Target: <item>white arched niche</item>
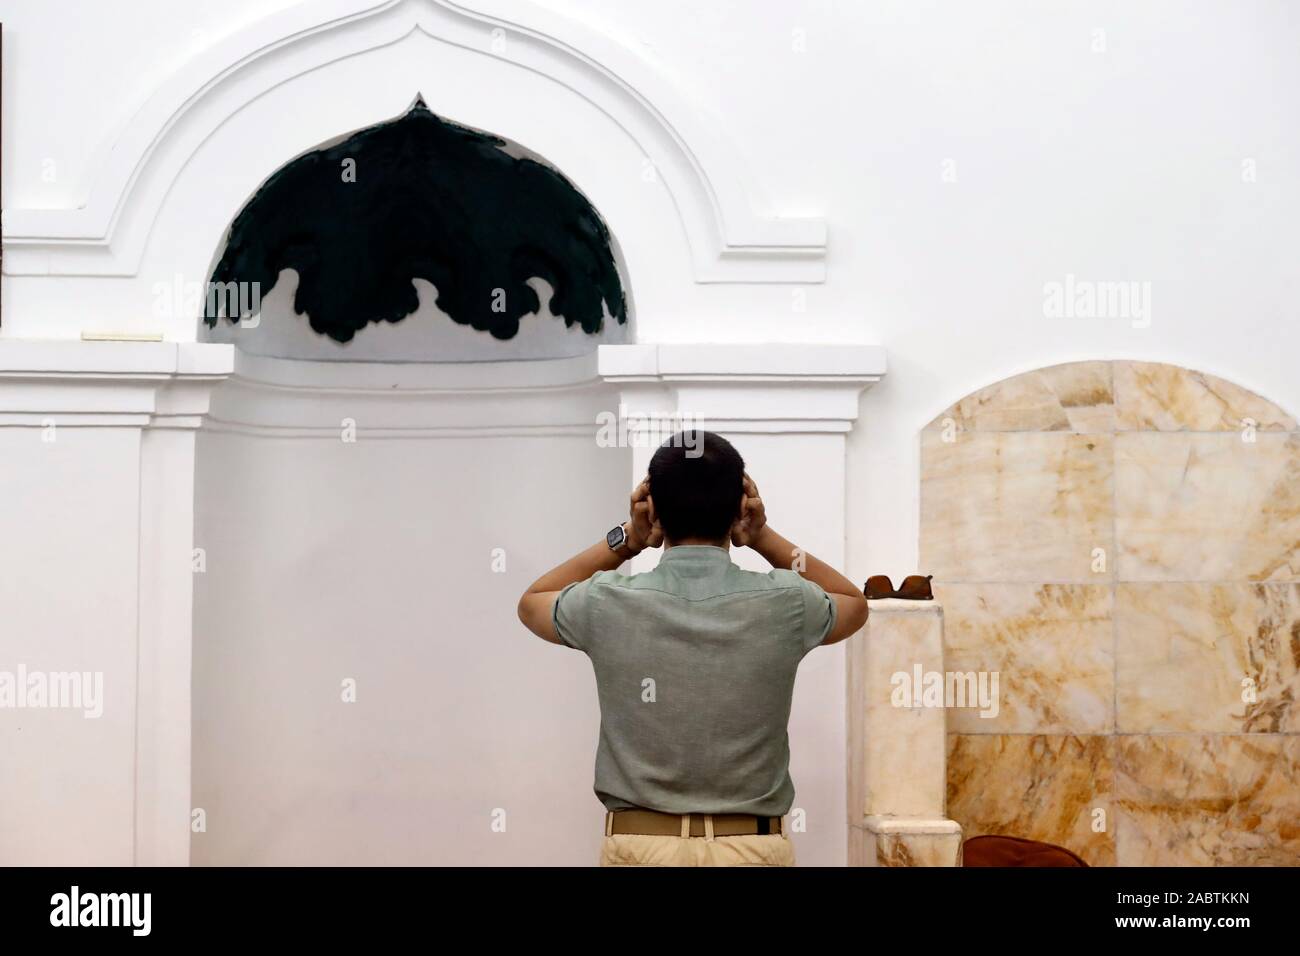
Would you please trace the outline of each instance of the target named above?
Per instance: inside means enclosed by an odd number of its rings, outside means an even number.
[[[596,702],[583,659],[525,639],[512,611],[521,588],[560,558],[587,545],[623,515],[646,450],[600,446],[596,421],[621,407],[687,412],[737,436],[820,556],[838,564],[843,552],[843,439],[857,415],[857,393],[885,371],[879,348],[782,344],[737,346],[722,327],[713,346],[658,345],[699,340],[702,317],[740,322],[754,283],[816,283],[824,280],[825,223],[773,210],[717,124],[635,51],[540,6],[503,11],[491,0],[313,0],[240,27],[180,65],[98,146],[76,207],[5,209],[6,293],[26,307],[7,311],[4,338],[57,340],[14,344],[25,415],[37,408],[79,424],[88,412],[118,455],[85,457],[75,500],[117,502],[113,554],[138,555],[138,562],[99,562],[123,574],[124,621],[112,637],[138,653],[122,670],[135,724],[113,742],[135,756],[132,778],[78,808],[106,861],[160,863],[588,863],[600,838],[598,806],[589,792]],[[523,145],[560,169],[600,213],[618,244],[637,342],[589,352],[590,338],[562,339],[547,315],[533,319],[546,344],[518,342],[519,354],[452,349],[463,361],[427,361],[402,335],[469,333],[449,322],[398,324],[357,362],[309,351],[307,338],[235,347],[198,342],[198,310],[186,308],[186,288],[204,284],[230,218],[277,167],[332,138],[400,114],[418,92],[437,115]],[[823,755],[843,753],[842,666],[829,656],[802,679],[790,730],[809,819],[843,821],[844,768]],[[842,832],[831,824],[807,835],[805,862],[843,860]],[[86,626],[53,636],[51,648],[104,625],[88,600]],[[162,343],[82,343],[84,333]],[[82,754],[45,747],[61,769]],[[510,813],[504,834],[488,825],[496,808]],[[206,830],[191,831],[194,809],[205,810]]]
[[[506,33],[506,53],[493,49],[493,28],[448,5],[412,1],[368,6],[351,24],[300,37],[297,52],[271,53],[242,71],[260,87],[200,140],[177,174],[143,248],[140,275],[208,279],[231,219],[274,171],[301,154],[406,112],[417,93],[440,118],[488,132],[562,172],[600,213],[612,237],[629,317],[591,336],[549,314],[547,289],[534,285],[544,306],[505,341],[440,315],[429,283],[415,279],[421,308],[399,322],[368,324],[344,345],[313,331],[292,307],[297,275],[282,271],[255,324],[204,326],[191,311],[174,318],[175,334],[235,345],[234,373],[213,395],[196,450],[195,540],[206,566],[194,581],[192,802],[223,823],[191,838],[191,860],[198,864],[584,863],[594,854],[599,808],[590,796],[592,689],[587,662],[526,637],[514,614],[519,592],[547,568],[595,539],[625,513],[632,451],[597,443],[600,417],[617,413],[618,392],[598,375],[597,346],[630,341],[640,306],[636,274],[650,275],[664,305],[697,280],[691,229],[705,242],[714,227],[687,226],[665,176],[643,178],[647,152],[666,143],[606,71],[568,64],[535,36]],[[508,836],[469,823],[498,807],[513,808]],[[533,45],[544,59],[517,63]],[[233,105],[240,80],[220,97]]]

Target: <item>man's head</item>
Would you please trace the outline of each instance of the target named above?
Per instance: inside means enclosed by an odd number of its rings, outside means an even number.
[[[734,447],[722,437],[710,432],[695,430],[688,433],[677,433],[660,446],[652,458],[649,467],[650,494],[654,515],[670,544],[689,541],[726,542],[732,525],[739,515],[743,493],[744,461]]]

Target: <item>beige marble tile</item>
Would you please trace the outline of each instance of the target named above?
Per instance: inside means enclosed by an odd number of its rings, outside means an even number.
[[[1300,695],[1300,584],[1258,584],[1146,583],[1119,585],[1116,603],[1116,683],[1117,723],[1120,733],[1179,732],[1264,733],[1300,733],[1300,712],[1295,701]]]
[[[1115,864],[1115,850],[1110,819],[1113,737],[1049,735],[952,735],[949,740],[948,815],[962,826],[964,839],[986,834],[1006,834],[1064,846],[1094,866]],[[1106,829],[1094,831],[1094,820],[1100,820]]]
[[[1246,418],[1253,420],[1258,430],[1296,430],[1296,420],[1269,401],[1239,386],[1207,374],[1172,365],[1117,360],[1114,364],[1114,391],[1117,427],[1121,430],[1156,431],[1240,431]]]
[[[950,443],[939,431],[922,433],[921,530],[921,560],[924,571],[936,575],[936,582],[979,581],[1076,582],[1093,583],[1109,579],[1112,568],[1112,436],[1021,432],[992,433],[962,432]],[[1094,573],[1097,547],[1105,552],[1105,571]]]
[[[971,835],[1005,833],[1064,845],[1094,864],[1300,864],[1300,722],[1294,702],[1300,690],[1300,486],[1300,436],[1295,419],[1260,396],[1209,375],[1153,362],[1075,362],[1016,376],[980,390],[941,413],[922,433],[921,562],[945,607],[945,671],[999,673],[999,713],[988,719],[969,709],[948,710],[947,813]],[[875,849],[907,866],[909,846]],[[1106,830],[1094,833],[1092,810],[1106,809]],[[1095,548],[1104,548],[1105,570],[1097,574]],[[1254,681],[1254,698],[1243,700],[1244,678]]]
[[[1064,364],[1013,376],[973,393],[941,413],[926,427],[940,431],[946,426],[966,431],[1042,431],[1109,432],[1114,430],[1115,424],[1110,362],[1091,361]]]
[[[1242,866],[1300,865],[1300,737],[1275,735],[1226,736],[1204,735],[1174,736],[1137,736],[1116,738],[1115,779],[1117,863],[1127,866],[1186,865]]]
[[[948,710],[948,731],[962,733],[1108,733],[1114,728],[1114,633],[1110,585],[947,584],[938,592],[945,606],[945,670],[966,674],[997,674],[998,703],[996,716],[975,708],[956,708]]]
[[[1251,442],[1243,442],[1238,434],[1126,433],[1115,436],[1115,530],[1119,550],[1116,563],[1119,579],[1133,581],[1233,580],[1300,581],[1300,434],[1261,433]]]

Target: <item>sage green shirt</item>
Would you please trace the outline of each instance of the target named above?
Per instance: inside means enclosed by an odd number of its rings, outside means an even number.
[[[835,604],[819,586],[786,569],[760,573],[739,569],[722,547],[685,545],[666,549],[655,570],[630,576],[609,570],[563,588],[552,610],[556,631],[562,642],[587,654],[594,667],[602,719],[595,766],[595,793],[608,810],[637,807],[673,813],[748,813],[776,817],[789,812],[794,796],[787,729],[796,670],[803,656],[827,637],[835,625]]]

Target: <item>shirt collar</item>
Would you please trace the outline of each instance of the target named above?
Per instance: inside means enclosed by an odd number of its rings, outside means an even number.
[[[707,564],[731,564],[730,551],[720,547],[709,545],[678,545],[668,548],[664,548],[659,563],[668,562],[678,563],[685,562]]]

